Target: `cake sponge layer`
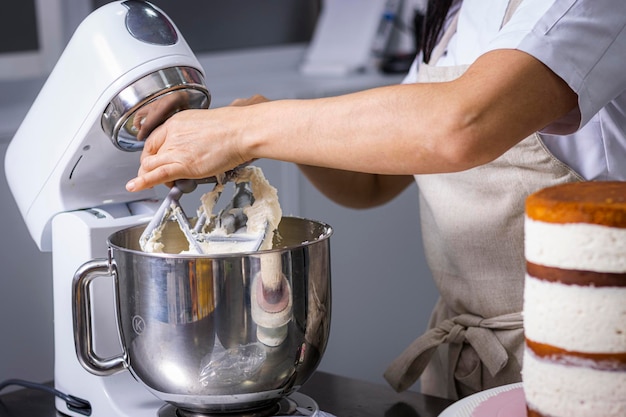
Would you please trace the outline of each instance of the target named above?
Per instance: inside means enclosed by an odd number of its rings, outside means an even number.
[[[531,219],[553,223],[586,223],[621,228],[626,228],[626,181],[591,181],[563,184],[546,188],[534,193],[527,198],[525,207],[526,213]]]

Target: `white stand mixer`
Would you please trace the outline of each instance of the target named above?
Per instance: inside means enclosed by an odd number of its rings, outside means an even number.
[[[202,68],[177,29],[159,9],[142,0],[114,1],[93,12],[78,28],[12,141],[6,153],[6,173],[9,185],[30,232],[40,250],[53,252],[53,283],[55,351],[55,389],[88,401],[91,409],[71,409],[62,399],[57,399],[56,410],[71,416],[90,415],[96,417],[155,416],[164,404],[139,385],[127,371],[105,378],[91,374],[80,365],[75,354],[72,315],[72,279],[77,268],[88,260],[107,257],[107,236],[120,229],[146,222],[158,207],[153,190],[132,194],[125,191],[124,183],[137,174],[139,159],[142,135],[136,136],[141,121],[134,118],[138,110],[174,94],[184,94],[186,105],[171,109],[164,118],[183,108],[207,108],[211,97],[204,86]],[[110,283],[94,287],[95,299],[93,310],[95,351],[103,358],[121,352],[113,312],[113,292]]]

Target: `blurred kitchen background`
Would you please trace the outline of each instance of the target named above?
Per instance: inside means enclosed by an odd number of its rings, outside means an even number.
[[[154,0],[175,22],[203,65],[207,83],[213,98],[211,107],[226,106],[234,99],[260,93],[272,99],[321,97],[346,93],[401,81],[406,68],[406,55],[413,54],[415,41],[413,27],[426,0]],[[284,213],[323,221],[333,226],[336,233],[331,237],[333,309],[330,341],[319,370],[380,383],[386,366],[424,330],[437,293],[425,264],[418,220],[418,190],[413,186],[393,202],[375,209],[353,210],[336,205],[317,192],[291,164],[264,160],[257,163],[278,191]],[[40,252],[31,238],[8,188],[4,174],[4,157],[7,146],[76,26],[94,8],[108,2],[103,0],[19,0],[5,3],[0,19],[0,183],[0,340],[0,380],[18,378],[41,382],[53,379],[53,327],[51,254]],[[50,108],[49,112],[71,112],[72,108]],[[194,208],[200,199],[187,196]]]

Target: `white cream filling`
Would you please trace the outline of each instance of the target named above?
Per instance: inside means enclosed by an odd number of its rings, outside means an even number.
[[[547,415],[558,417],[626,417],[626,372],[621,371],[601,371],[583,367],[567,366],[540,359],[526,349],[524,353],[522,377],[526,400],[530,407]]]
[[[599,287],[568,285],[540,280],[527,275],[525,280],[523,313],[525,334],[531,340],[578,352],[597,353],[607,353],[626,352],[626,287]]]
[[[581,223],[556,224],[537,221],[526,217],[525,222],[525,255],[527,260],[536,264],[567,269],[572,269],[602,272],[626,272],[626,229],[614,228],[604,226]]]

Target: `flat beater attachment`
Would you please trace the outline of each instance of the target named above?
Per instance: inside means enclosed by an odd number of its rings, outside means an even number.
[[[215,177],[198,180],[177,180],[174,185],[142,234],[139,243],[144,252],[156,252],[154,243],[160,238],[162,230],[166,222],[172,219],[176,220],[181,230],[189,242],[189,253],[208,254],[243,252],[253,252],[258,250],[265,239],[268,229],[267,223],[258,232],[250,233],[248,229],[246,209],[255,203],[253,193],[248,182],[241,182],[235,183],[235,192],[229,203],[215,216],[212,212],[206,213],[207,206],[212,210],[221,196],[224,182],[235,180],[236,174],[224,176],[219,180]],[[205,198],[213,198],[199,209],[197,222],[192,226],[179,201],[182,195],[194,191],[199,183],[216,183],[212,192],[205,194]]]

